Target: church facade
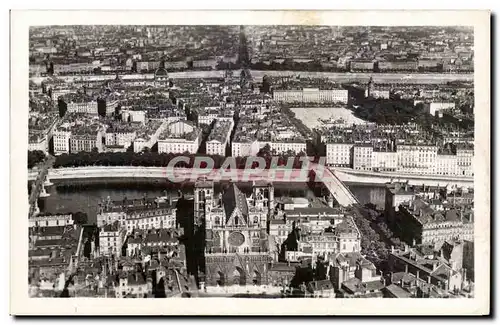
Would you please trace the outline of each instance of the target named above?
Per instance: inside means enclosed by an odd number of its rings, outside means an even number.
[[[258,285],[268,284],[268,268],[272,258],[269,253],[268,234],[268,221],[274,208],[274,187],[269,183],[253,184],[252,193],[248,197],[236,184],[232,183],[220,194],[214,197],[213,182],[198,182],[195,187],[195,222],[199,225],[205,227],[205,245],[204,249],[205,271],[205,286]]]

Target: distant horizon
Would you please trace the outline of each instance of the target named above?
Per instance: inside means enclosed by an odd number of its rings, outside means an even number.
[[[182,27],[224,27],[233,28],[244,27],[275,28],[289,27],[314,28],[312,27],[321,28],[330,28],[334,27],[347,30],[352,29],[416,29],[421,30],[444,29],[460,31],[466,31],[473,32],[474,28],[472,26],[462,25],[451,26],[447,25],[423,26],[411,26],[402,25],[398,26],[390,25],[384,26],[370,25],[358,25],[354,26],[340,25],[290,25],[286,24],[280,25],[227,25],[223,24],[219,25],[213,24],[186,25],[178,24],[152,25],[128,25],[124,24],[110,25],[92,25],[36,25],[28,27],[31,29],[46,29],[50,28],[54,29],[63,28],[81,28],[85,27],[92,28],[107,28],[126,27],[130,28],[135,27],[162,28],[171,26]]]

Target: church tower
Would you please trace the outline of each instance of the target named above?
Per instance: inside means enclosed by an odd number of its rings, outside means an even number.
[[[371,97],[373,94],[373,90],[374,86],[373,77],[370,77],[367,87],[365,97]]]
[[[195,183],[194,194],[194,221],[195,225],[200,226],[206,220],[207,214],[209,214],[213,205],[213,199],[214,191],[213,182],[205,180],[199,180]]]
[[[230,82],[232,80],[233,76],[233,70],[227,69],[226,71],[225,69],[224,76],[225,82]]]
[[[264,208],[267,212],[267,220],[271,220],[274,214],[274,207],[275,209],[274,200],[274,188],[272,183],[266,182],[253,182],[253,193],[252,197],[254,206],[258,208]]]

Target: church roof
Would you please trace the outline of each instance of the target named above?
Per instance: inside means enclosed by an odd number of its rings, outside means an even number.
[[[229,188],[223,193],[222,200],[226,217],[226,223],[230,217],[233,213],[236,208],[238,208],[246,222],[248,222],[248,208],[246,195],[232,182]]]

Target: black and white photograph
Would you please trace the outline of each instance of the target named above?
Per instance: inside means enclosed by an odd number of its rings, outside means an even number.
[[[10,86],[23,89],[20,110],[28,130],[17,139],[26,163],[15,162],[24,173],[16,203],[27,214],[10,216],[24,221],[23,231],[16,234],[28,249],[20,251],[28,269],[13,276],[27,288],[26,299],[42,298],[45,304],[56,304],[69,298],[106,298],[106,302],[133,297],[144,305],[159,298],[210,305],[212,300],[270,304],[290,298],[314,299],[320,303],[347,301],[365,305],[374,298],[386,307],[394,303],[380,299],[401,298],[413,309],[428,299],[447,302],[488,298],[489,274],[480,270],[489,266],[489,205],[489,146],[485,137],[478,150],[477,128],[489,129],[489,84],[481,84],[488,92],[478,111],[477,61],[484,60],[478,52],[478,34],[473,24],[404,25],[312,23],[203,24],[195,23],[40,24],[29,23],[24,58],[29,61],[25,83]],[[476,256],[479,235],[482,257]]]

